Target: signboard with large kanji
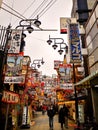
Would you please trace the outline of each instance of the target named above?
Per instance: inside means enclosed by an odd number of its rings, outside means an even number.
[[[69,36],[70,50],[70,59],[71,63],[80,63],[82,59],[81,52],[80,40],[79,33],[78,24],[69,24]]]

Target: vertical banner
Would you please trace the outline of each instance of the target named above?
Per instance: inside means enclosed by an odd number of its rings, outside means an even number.
[[[9,47],[8,53],[19,53],[20,51],[21,39],[22,31],[20,30],[13,30],[11,35],[11,39],[9,44],[10,48]]]
[[[69,36],[70,50],[70,55],[71,63],[80,63],[82,59],[81,53],[81,49],[80,42],[79,33],[78,24],[70,24],[69,27]]]

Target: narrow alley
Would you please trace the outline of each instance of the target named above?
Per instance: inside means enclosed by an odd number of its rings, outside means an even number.
[[[43,116],[41,112],[37,112],[37,114],[32,123],[32,127],[31,125],[30,129],[26,129],[27,130],[49,130],[50,128],[49,127],[49,123],[48,125],[49,121],[48,123],[48,117],[46,113],[45,112],[45,116],[44,114]],[[54,117],[54,130],[61,130],[60,125],[60,123],[58,123],[58,115],[57,113]],[[69,119],[68,124],[69,128],[68,129],[69,130],[74,130],[74,123],[70,120]],[[63,130],[67,130],[67,129],[63,128],[65,129]],[[20,129],[20,130],[24,130],[24,129]]]

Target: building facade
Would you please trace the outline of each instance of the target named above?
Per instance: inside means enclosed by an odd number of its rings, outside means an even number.
[[[76,83],[76,86],[82,87],[81,86],[85,88],[86,86],[88,89],[89,104],[88,102],[85,103],[88,103],[88,107],[92,108],[92,111],[91,110],[89,111],[88,109],[88,115],[86,116],[93,116],[96,120],[97,124],[98,122],[98,111],[97,113],[98,105],[97,101],[98,95],[98,54],[98,35],[98,0],[73,0],[73,6],[72,10],[71,17],[75,17],[76,18],[79,25],[83,25],[83,26],[85,30],[85,34],[81,36],[82,44],[82,48],[86,48],[88,53],[86,57],[84,57],[84,68],[86,68],[87,66],[88,72],[85,71],[85,78],[82,80]],[[92,103],[91,101],[92,99]],[[92,112],[92,114],[90,113]],[[86,105],[87,107],[87,104]]]

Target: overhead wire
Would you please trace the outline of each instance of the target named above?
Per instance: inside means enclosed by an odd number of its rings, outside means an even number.
[[[41,4],[29,18],[34,17],[35,15],[38,16],[38,18],[42,17],[50,9],[50,7],[52,7],[55,3],[58,0],[55,0],[55,1],[52,0],[50,2],[49,1],[47,5],[45,5],[46,3],[45,0]],[[42,10],[41,9],[42,7],[44,7]],[[44,6],[45,6],[45,7]],[[41,10],[41,11],[40,11]],[[39,13],[38,13],[39,12]]]
[[[48,11],[50,9],[50,7],[52,7],[57,0],[56,0],[53,2],[53,0],[50,1],[49,4],[38,14],[39,18],[42,16],[46,13],[46,11]],[[53,2],[53,3],[52,3]]]
[[[15,14],[12,12],[2,7],[0,7],[0,8],[13,15],[20,19],[24,19],[23,18],[16,14]]]
[[[29,18],[33,17],[34,18],[36,14],[37,17],[37,14],[45,4],[47,1],[48,0],[43,0],[43,2],[41,2],[41,3],[37,8],[31,15]]]
[[[26,12],[26,10],[27,12],[32,5],[33,5],[36,0],[35,0],[31,3],[30,4],[24,11],[21,15],[23,16]],[[17,21],[16,19],[13,23],[13,26]],[[25,16],[24,19],[26,19]]]
[[[41,15],[40,17],[47,12],[46,11],[52,6],[53,6],[54,3],[55,3],[57,0],[54,1],[53,3],[53,0],[52,0],[45,6],[47,0],[43,0],[43,2],[40,5],[39,7],[40,7],[40,10],[44,5],[45,7],[42,9],[42,11],[39,10],[40,11],[39,14],[36,14],[36,15]],[[10,6],[3,2],[4,5],[10,9],[11,9],[12,11],[9,11],[9,10],[3,7],[0,7],[2,9],[5,10],[7,12],[22,20],[22,19],[28,19],[21,14],[20,13],[12,8]],[[24,12],[26,12],[27,9],[29,9],[31,6],[35,2],[35,0],[30,5]],[[36,11],[34,13],[38,10],[36,9]],[[12,11],[14,11],[13,13]],[[15,13],[17,13],[15,14]],[[15,13],[14,12],[15,12]],[[38,16],[39,17],[39,16]],[[35,26],[35,25],[34,26]]]
[[[24,11],[22,14],[23,16],[27,10],[28,12],[28,8],[29,10],[30,8],[34,3],[36,0],[34,0]]]
[[[22,17],[17,17],[22,19],[25,18],[26,19],[24,16],[17,11],[15,10],[11,7],[5,3],[3,2],[4,5],[13,11],[20,16]],[[10,11],[9,11],[6,9],[2,7],[1,8],[10,13]],[[11,11],[11,14],[15,14],[13,13]],[[16,17],[18,16],[16,15],[15,15]]]
[[[10,24],[12,20],[12,14],[10,17]],[[14,0],[13,0],[12,5],[12,9],[14,5]]]
[[[7,7],[14,11],[15,13],[12,12],[12,11],[10,11],[2,7],[0,7],[2,9],[11,14],[22,20],[24,19],[28,19],[24,17],[23,15],[21,15],[19,12],[13,9],[11,7],[4,3]],[[34,27],[34,26],[40,29],[40,30],[42,30],[41,28],[36,26],[35,24],[32,23]],[[16,14],[15,13],[16,13]],[[17,15],[18,14],[18,15]],[[21,16],[22,16],[22,17]]]
[[[45,8],[43,8],[43,10],[41,12],[40,9],[42,8],[42,6],[44,6],[47,0],[45,0],[40,5],[35,11],[29,18],[31,18],[33,15],[36,15],[37,16],[38,15],[40,17],[45,14],[48,9],[49,10],[50,7],[53,6],[53,5],[57,0],[55,0],[54,3],[53,0],[50,1],[50,2],[45,6]],[[13,13],[14,13],[2,7],[1,8],[9,13],[17,17],[17,18],[19,18],[19,19],[26,19],[26,17],[25,17],[17,11],[12,8],[8,5],[6,3],[3,2],[4,5],[7,6],[10,9],[15,12],[16,14]],[[29,5],[29,7],[24,11],[24,14],[31,6],[36,1],[35,0]],[[36,14],[38,11],[40,11],[39,14]],[[17,15],[17,14],[19,14]],[[18,16],[19,15],[19,16]],[[20,17],[21,16],[21,17]]]

